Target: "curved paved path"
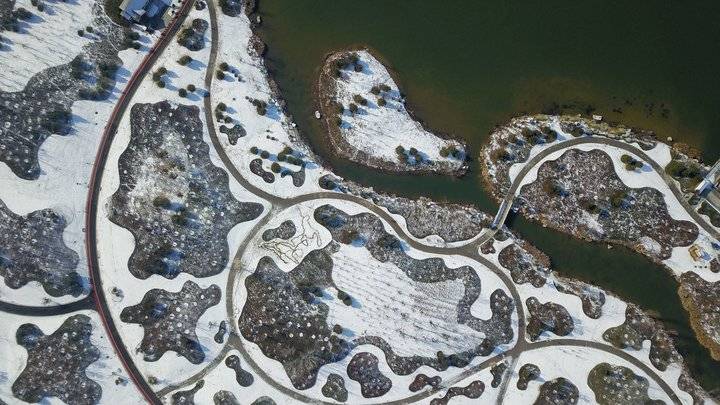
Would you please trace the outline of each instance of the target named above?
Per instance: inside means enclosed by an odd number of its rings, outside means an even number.
[[[226,153],[216,131],[213,112],[212,86],[218,50],[219,30],[217,22],[217,10],[213,0],[207,0],[211,23],[211,49],[205,79],[205,86],[210,94],[204,100],[205,117],[211,141],[226,170],[246,189],[269,203],[271,208],[249,233],[238,250],[228,278],[226,293],[226,305],[232,328],[228,341],[219,354],[202,370],[182,382],[167,386],[157,392],[157,396],[164,396],[182,387],[192,384],[204,377],[220,363],[231,349],[237,349],[245,360],[264,381],[292,398],[302,401],[318,402],[278,383],[266,375],[243,348],[242,340],[236,333],[236,324],[232,318],[234,311],[232,302],[234,282],[241,269],[240,259],[248,244],[261,229],[273,218],[273,214],[294,205],[321,199],[343,200],[361,205],[384,220],[403,241],[416,250],[434,254],[466,256],[478,261],[498,276],[510,292],[516,305],[519,329],[517,342],[514,347],[500,354],[491,357],[444,382],[437,388],[420,392],[394,403],[403,404],[425,398],[451,386],[510,356],[516,357],[524,351],[553,346],[575,346],[590,347],[627,360],[641,369],[660,386],[674,402],[679,403],[677,396],[655,371],[644,363],[628,353],[609,345],[596,342],[572,339],[558,339],[531,343],[524,338],[526,321],[521,297],[507,273],[479,254],[477,250],[478,246],[495,235],[496,230],[489,229],[473,242],[459,247],[436,247],[423,244],[410,237],[392,215],[380,207],[354,195],[335,192],[316,192],[285,199],[274,195],[254,185],[243,176]],[[622,142],[604,138],[577,138],[550,146],[525,164],[506,197],[496,217],[500,225],[505,220],[522,178],[546,156],[556,151],[583,143],[605,143],[625,149],[650,163],[659,173],[664,174],[661,168],[640,150]],[[667,182],[677,197],[682,196],[672,182]],[[119,117],[110,131],[110,140],[117,127]],[[94,251],[95,229],[93,223],[92,230],[92,246]],[[99,187],[100,171],[94,188]],[[93,199],[92,203],[95,212],[97,202]],[[101,165],[105,164],[106,150]],[[97,271],[96,259],[93,268]],[[118,335],[112,326],[114,336]],[[702,217],[698,223],[703,224]]]
[[[275,213],[294,205],[321,199],[343,200],[361,205],[384,220],[403,241],[416,250],[434,254],[467,256],[476,260],[500,277],[513,297],[518,315],[518,325],[526,325],[523,302],[510,277],[493,263],[479,254],[477,248],[495,235],[496,229],[489,229],[473,242],[459,247],[436,247],[423,244],[410,237],[392,215],[380,207],[358,196],[331,191],[311,193],[289,198],[281,198],[254,185],[242,175],[225,151],[216,131],[213,110],[212,87],[218,50],[219,28],[217,22],[217,11],[213,0],[207,0],[211,22],[211,50],[204,84],[210,95],[204,99],[206,121],[211,142],[227,171],[247,190],[268,202],[272,207],[252,229],[239,248],[233,261],[226,288],[226,307],[232,328],[230,337],[218,356],[202,370],[184,381],[164,388],[157,393],[161,396],[169,394],[174,390],[194,383],[212,371],[232,348],[238,350],[257,375],[270,385],[294,399],[305,402],[321,403],[280,384],[265,374],[259,366],[243,347],[242,340],[237,333],[232,299],[235,279],[242,270],[240,259],[247,246],[261,229],[273,218]],[[500,354],[491,357],[444,382],[436,388],[420,392],[401,400],[389,403],[405,404],[427,397],[448,388],[509,356],[517,356],[524,351],[553,346],[575,346],[590,347],[622,358],[641,368],[676,403],[681,403],[676,395],[668,385],[657,373],[644,363],[628,353],[609,345],[596,342],[572,339],[560,339],[530,343],[525,338],[525,326],[518,328],[518,338],[514,347]],[[503,223],[510,209],[521,179],[548,154],[577,144],[595,142],[613,144],[612,139],[575,139],[551,146],[530,160],[519,174],[496,217],[499,224]],[[621,142],[623,148],[650,162],[654,163],[647,155]]]
[[[94,309],[96,308],[93,294],[89,294],[82,299],[65,304],[50,306],[28,306],[9,303],[4,302],[0,302],[0,312],[2,312],[24,316],[40,317],[62,315],[67,314],[86,309]]]
[[[105,166],[112,142],[116,134],[120,122],[124,114],[131,103],[134,95],[144,78],[180,28],[195,0],[183,0],[182,5],[161,35],[157,42],[145,57],[138,68],[129,79],[114,108],[102,135],[91,174],[86,205],[85,244],[91,283],[97,310],[110,342],[129,376],[148,403],[160,404],[160,401],[135,365],[119,334],[106,301],[105,293],[102,284],[96,243],[97,237],[96,221],[98,212],[98,200]]]
[[[499,224],[504,222],[512,206],[512,203],[518,192],[523,179],[529,172],[545,158],[551,154],[564,149],[583,144],[594,144],[607,145],[619,148],[636,155],[645,163],[649,164],[653,169],[657,173],[661,176],[675,197],[687,212],[699,226],[716,239],[720,241],[720,232],[710,224],[688,204],[682,192],[676,184],[674,179],[668,175],[663,168],[641,149],[625,142],[614,139],[595,136],[583,136],[559,142],[551,145],[544,149],[528,161],[516,164],[524,164],[519,173],[517,174],[505,196],[501,201],[501,208],[496,216],[496,220]]]

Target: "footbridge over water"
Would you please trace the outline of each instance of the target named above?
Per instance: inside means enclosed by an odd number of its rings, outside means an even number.
[[[720,158],[708,172],[695,190],[697,194],[701,196],[720,214]]]

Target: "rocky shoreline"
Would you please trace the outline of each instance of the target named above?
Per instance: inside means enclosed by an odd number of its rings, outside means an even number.
[[[686,273],[680,279],[680,285],[678,291],[682,304],[688,312],[690,317],[691,326],[698,339],[704,346],[708,348],[713,359],[720,361],[720,343],[718,343],[718,335],[720,332],[720,314],[717,310],[717,301],[720,294],[720,283],[712,283],[706,282],[693,273]]]

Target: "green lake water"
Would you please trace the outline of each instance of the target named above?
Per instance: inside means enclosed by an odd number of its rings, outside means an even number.
[[[525,1],[428,1],[264,0],[258,10],[264,21],[259,33],[268,45],[267,63],[300,130],[308,137],[314,150],[341,176],[379,189],[412,197],[424,195],[436,200],[471,203],[492,214],[498,209],[480,183],[477,162],[472,162],[470,173],[462,178],[393,175],[371,170],[334,157],[328,151],[324,131],[312,116],[316,106],[312,97],[318,71],[326,53],[356,45],[369,45],[378,52],[395,73],[412,109],[430,128],[462,138],[475,158],[492,128],[519,114],[552,111],[601,114],[612,121],[655,131],[662,139],[670,136],[702,150],[706,162],[720,158],[720,2],[714,1],[565,1],[547,2]],[[676,292],[677,284],[662,268],[625,249],[586,243],[515,217],[509,225],[551,257],[558,272],[602,286],[654,313],[671,330],[677,332],[677,343],[695,378],[708,390],[720,388],[720,363],[711,360],[708,352],[694,338]]]

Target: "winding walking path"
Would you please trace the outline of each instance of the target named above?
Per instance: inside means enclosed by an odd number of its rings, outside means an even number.
[[[276,213],[296,205],[319,200],[342,200],[360,205],[386,222],[400,239],[415,250],[436,255],[458,255],[473,259],[499,277],[513,298],[518,322],[514,345],[501,353],[489,357],[442,382],[439,386],[421,391],[400,400],[382,403],[403,405],[432,396],[478,374],[506,358],[512,358],[514,365],[523,352],[557,346],[590,348],[621,358],[641,370],[653,380],[675,404],[680,404],[680,399],[667,382],[649,365],[628,352],[600,342],[561,338],[530,342],[526,338],[527,321],[522,299],[509,273],[478,253],[479,246],[492,238],[506,219],[525,176],[548,155],[581,144],[604,144],[620,148],[634,154],[649,164],[665,181],[674,195],[698,225],[715,238],[720,240],[720,233],[689,205],[677,185],[651,157],[638,148],[624,142],[608,138],[590,137],[574,138],[551,145],[525,163],[502,200],[494,222],[498,226],[484,230],[480,236],[464,245],[455,247],[441,247],[426,245],[410,236],[403,226],[385,209],[359,196],[333,191],[316,192],[285,198],[274,195],[248,181],[227,155],[216,130],[213,108],[212,86],[215,74],[219,42],[219,32],[217,10],[214,0],[206,0],[210,16],[211,48],[205,75],[205,86],[210,95],[203,100],[205,119],[211,142],[225,168],[243,188],[270,203],[270,208],[249,232],[238,249],[229,273],[225,292],[227,313],[232,327],[227,341],[218,355],[196,374],[179,383],[168,385],[156,392],[148,384],[122,341],[107,303],[98,261],[97,230],[98,201],[108,154],[122,118],[132,103],[134,95],[146,76],[182,25],[195,1],[184,0],[176,14],[131,77],[115,105],[101,138],[90,179],[86,204],[85,243],[92,289],[91,294],[74,302],[57,306],[35,307],[0,302],[0,311],[26,316],[45,316],[60,315],[86,309],[93,309],[97,311],[114,350],[132,381],[148,403],[159,404],[161,398],[185,386],[193,384],[205,377],[219,365],[231,350],[237,350],[258,377],[280,392],[298,401],[331,404],[307,396],[274,380],[255,361],[246,350],[235,321],[233,303],[235,281],[243,269],[239,261],[249,245]],[[510,378],[512,367],[506,373],[505,388]],[[502,393],[497,401],[503,402]]]
[[[158,396],[164,396],[179,388],[193,384],[206,376],[231,349],[236,349],[259,377],[279,391],[298,401],[317,403],[326,403],[308,397],[277,382],[265,373],[244,348],[242,340],[238,334],[236,322],[232,319],[234,311],[232,299],[235,279],[242,270],[240,258],[256,235],[278,212],[297,204],[324,199],[349,201],[360,205],[384,220],[402,240],[414,249],[428,253],[446,255],[462,255],[476,260],[499,277],[510,292],[515,303],[519,327],[515,346],[505,352],[495,355],[447,380],[436,388],[425,390],[398,401],[388,403],[405,404],[425,398],[450,387],[509,356],[516,358],[524,351],[554,346],[578,346],[596,349],[624,359],[641,369],[676,403],[681,402],[669,385],[649,366],[627,352],[606,344],[576,339],[558,339],[536,342],[528,342],[525,337],[526,318],[521,297],[507,273],[478,253],[478,246],[493,237],[497,229],[489,229],[471,243],[457,247],[438,247],[426,245],[408,236],[404,229],[391,214],[380,207],[358,196],[337,192],[315,192],[288,198],[281,198],[254,185],[243,176],[227,154],[218,136],[213,115],[213,96],[212,87],[218,51],[219,29],[217,21],[217,11],[213,0],[208,0],[211,31],[211,49],[205,79],[205,86],[210,95],[204,99],[205,118],[211,142],[224,166],[239,184],[255,195],[264,199],[271,205],[269,212],[253,227],[238,249],[231,268],[226,287],[226,308],[232,327],[230,337],[218,357],[197,373],[184,381],[164,388],[158,392]],[[502,224],[506,218],[521,180],[542,158],[553,152],[578,144],[593,142],[613,144],[612,139],[576,139],[552,146],[528,162],[517,178],[496,217],[497,223]],[[621,144],[623,148],[652,163],[650,157],[626,144]]]
[[[720,240],[720,233],[689,205],[674,179],[668,175],[663,168],[641,149],[625,142],[609,138],[594,136],[583,136],[555,143],[544,149],[528,161],[517,163],[524,165],[516,176],[501,203],[500,209],[495,217],[497,223],[503,223],[508,215],[521,184],[525,176],[546,157],[558,151],[582,144],[592,144],[607,145],[619,148],[636,155],[642,160],[650,165],[656,173],[661,176],[675,197],[696,223],[715,239]]]
[[[68,314],[77,311],[96,308],[93,294],[89,294],[81,299],[70,303],[50,306],[28,306],[9,303],[4,302],[0,302],[0,312],[2,312],[24,316],[44,317]]]
[[[135,365],[119,334],[106,301],[106,297],[102,284],[100,270],[98,262],[96,218],[98,214],[98,202],[104,169],[111,146],[121,120],[132,101],[134,95],[144,78],[175,35],[188,15],[195,0],[184,0],[181,6],[160,36],[157,42],[144,58],[137,70],[133,73],[114,108],[102,135],[90,179],[86,204],[85,229],[85,245],[91,283],[97,311],[100,317],[111,344],[122,364],[132,381],[148,403],[160,404],[160,401]]]

